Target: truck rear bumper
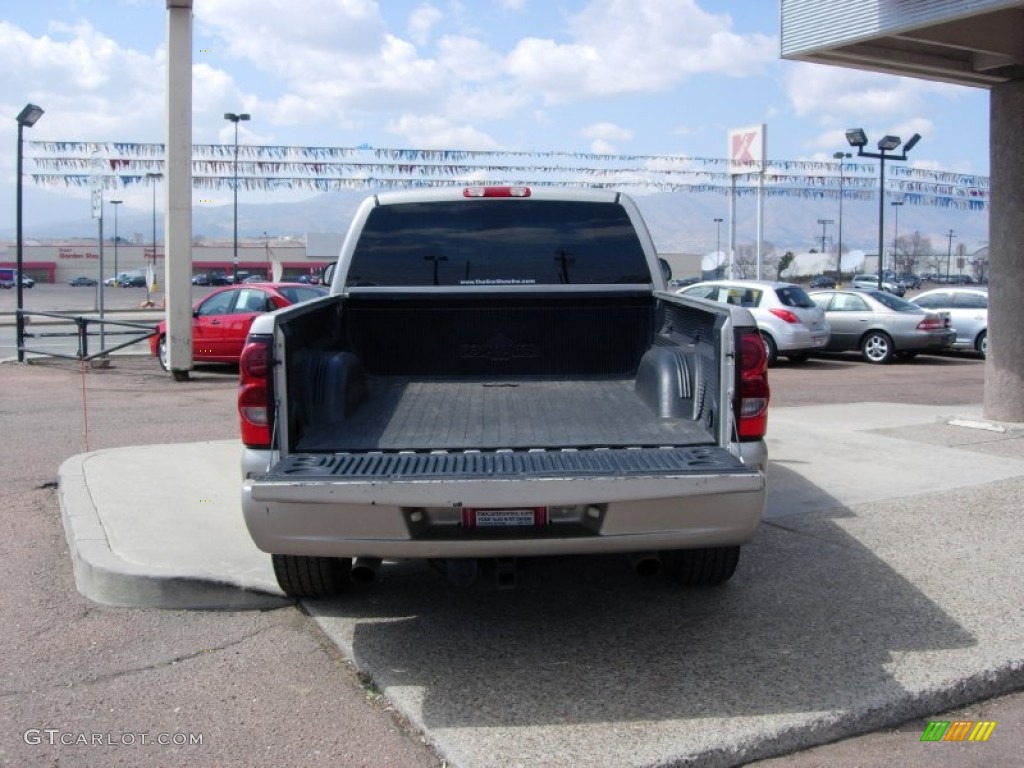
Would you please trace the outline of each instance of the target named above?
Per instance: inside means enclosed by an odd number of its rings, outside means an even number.
[[[767,496],[763,470],[724,459],[716,452],[712,460],[683,469],[653,469],[623,474],[590,473],[585,476],[529,475],[499,477],[341,478],[276,472],[248,477],[243,483],[242,500],[246,523],[256,546],[269,553],[317,556],[401,558],[493,557],[619,552],[738,545],[751,539],[763,513]]]

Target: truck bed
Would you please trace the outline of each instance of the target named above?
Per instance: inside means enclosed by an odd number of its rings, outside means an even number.
[[[301,452],[473,450],[579,447],[688,446],[714,444],[714,437],[704,425],[689,418],[660,418],[634,393],[634,379],[544,380],[489,379],[464,381],[416,380],[406,377],[367,377],[367,397],[347,419],[319,423],[306,430],[296,448]]]

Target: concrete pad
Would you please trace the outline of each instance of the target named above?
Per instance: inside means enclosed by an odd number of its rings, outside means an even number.
[[[278,588],[269,557],[253,545],[244,526],[238,489],[241,446],[236,440],[184,445],[153,445],[98,451],[69,458],[60,468],[60,501],[79,592],[102,604],[133,607],[242,609],[273,607],[290,603]]]
[[[521,561],[517,590],[497,591],[491,583],[458,590],[424,563],[384,563],[377,583],[340,599],[305,603],[324,631],[454,766],[732,765],[869,731],[1024,687],[1024,577],[1014,564],[1024,544],[1018,513],[1024,493],[1024,459],[997,455],[1020,431],[984,432],[985,452],[950,435],[949,418],[976,418],[979,408],[860,405],[773,409],[770,432],[769,513],[728,586],[692,591],[634,577],[624,557],[550,558]],[[96,601],[118,605],[231,608],[281,604],[267,556],[251,545],[238,504],[238,442],[102,450],[68,460],[60,470],[61,503],[79,590]]]
[[[662,582],[634,580],[623,558],[564,558],[524,562],[515,592],[452,589],[441,576],[421,566],[384,564],[378,584],[365,594],[305,604],[324,630],[452,764],[470,766],[733,765],[875,730],[1024,686],[1024,577],[1012,564],[1024,545],[1018,502],[1024,495],[1024,462],[905,440],[873,432],[936,422],[966,410],[897,407],[861,419],[856,408],[801,408],[773,414],[770,514],[727,587],[708,590],[679,590]],[[848,476],[850,466],[874,470],[865,483]]]
[[[839,406],[817,406],[772,409],[769,417],[768,452],[772,468],[769,474],[769,498],[766,520],[804,512],[914,496],[918,494],[982,484],[1019,476],[1022,464],[1017,459],[978,455],[939,443],[920,444],[921,426],[938,427],[959,416],[980,414],[980,406],[925,406],[900,404],[862,403]],[[971,431],[964,440],[996,439],[1001,435],[986,432],[983,439]],[[1001,437],[1013,437],[1007,431]]]
[[[983,526],[987,536],[970,535],[961,512],[940,506],[947,493],[924,496],[920,506],[896,502],[797,516],[806,526],[793,532],[767,524],[745,551],[735,580],[719,590],[680,590],[662,582],[634,580],[623,558],[564,559],[525,563],[515,592],[458,591],[433,572],[385,565],[373,590],[347,599],[305,603],[323,629],[454,766],[731,765],[869,731],[1019,688],[1024,682],[1024,623],[1019,603],[1009,606],[1024,585],[1018,569],[991,567],[994,562],[1012,562],[1024,539],[1019,526],[1005,536],[1024,485],[1019,479],[987,487],[982,507],[995,510]],[[928,519],[943,536],[921,535],[921,517]],[[976,561],[971,569],[951,567],[962,560]],[[975,492],[953,500],[979,502]]]

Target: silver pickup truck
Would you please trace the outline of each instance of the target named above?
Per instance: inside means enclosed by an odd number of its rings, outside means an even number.
[[[493,565],[500,586],[514,583],[516,557],[616,552],[629,555],[640,573],[662,572],[685,585],[717,584],[732,577],[742,544],[752,538],[764,510],[768,389],[765,352],[749,311],[665,292],[666,272],[633,200],[613,191],[516,187],[474,187],[386,193],[369,197],[356,212],[330,280],[331,295],[256,318],[241,358],[238,404],[244,449],[242,495],[245,521],[257,547],[271,554],[279,584],[288,595],[322,597],[373,577],[382,559],[422,558],[437,561],[457,584],[473,580],[480,564]]]

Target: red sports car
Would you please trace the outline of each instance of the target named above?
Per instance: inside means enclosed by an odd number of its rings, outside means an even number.
[[[291,283],[257,283],[223,287],[215,290],[193,306],[193,359],[197,362],[238,363],[250,326],[258,314],[327,295],[327,290],[321,287]],[[168,356],[166,340],[166,320],[158,323],[156,335],[150,338],[151,353],[156,356],[164,370],[168,370]]]

